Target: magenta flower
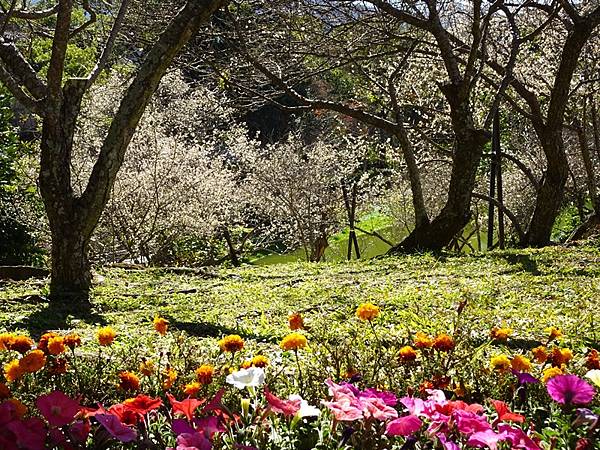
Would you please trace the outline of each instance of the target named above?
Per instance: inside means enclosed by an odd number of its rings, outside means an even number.
[[[124,425],[118,417],[112,414],[97,414],[93,417],[108,431],[108,433],[116,439],[120,441],[125,443],[133,441],[137,438],[137,433],[133,429],[129,427]]]
[[[211,450],[212,446],[211,442],[205,437],[203,433],[197,432],[195,433],[185,433],[178,436],[176,441],[177,445],[176,450]]]
[[[386,429],[386,434],[392,436],[410,436],[417,432],[422,426],[422,421],[417,417],[413,415],[407,415],[394,420],[388,423]]]
[[[386,405],[394,407],[398,402],[396,395],[394,393],[387,391],[381,391],[371,388],[367,388],[362,392],[357,395],[361,398],[378,398],[384,401]]]
[[[10,444],[16,444],[14,448],[32,450],[37,450],[44,449],[47,435],[46,427],[43,421],[37,418],[29,418],[29,419],[13,421],[6,425],[6,430],[13,433],[15,440]]]
[[[469,438],[467,442],[467,445],[478,448],[488,448],[491,450],[497,450],[498,442],[503,441],[508,439],[508,435],[505,433],[497,433],[490,429],[489,430],[481,431],[473,433]]]
[[[75,416],[79,411],[80,407],[78,402],[65,395],[65,394],[59,391],[55,391],[50,394],[40,396],[36,401],[36,405],[44,417],[51,426],[57,427],[61,427],[72,422]]]
[[[557,375],[549,380],[547,384],[547,389],[548,393],[553,400],[561,404],[585,405],[591,402],[595,394],[594,388],[588,383],[575,375]]]
[[[522,429],[505,424],[502,423],[498,425],[498,431],[506,435],[508,441],[512,444],[512,448],[526,450],[542,450]]]

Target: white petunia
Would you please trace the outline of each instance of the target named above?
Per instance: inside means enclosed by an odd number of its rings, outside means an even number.
[[[593,382],[596,386],[600,387],[600,370],[596,369],[587,372],[585,376]]]
[[[230,384],[239,389],[250,388],[258,387],[264,384],[265,375],[263,368],[252,367],[248,369],[241,369],[238,371],[231,374],[226,377],[226,382]]]
[[[320,410],[314,406],[308,404],[308,402],[296,394],[294,394],[289,396],[289,400],[300,400],[300,408],[297,412],[296,415],[301,418],[308,417],[318,417],[320,414]]]

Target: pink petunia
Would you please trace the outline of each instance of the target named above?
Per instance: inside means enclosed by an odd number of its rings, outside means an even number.
[[[498,431],[505,434],[508,440],[511,444],[513,449],[526,450],[542,450],[524,431],[519,428],[511,426],[507,424],[498,424]]]
[[[301,404],[301,400],[284,400],[277,397],[270,392],[265,385],[264,390],[265,397],[268,403],[271,410],[276,413],[282,414],[285,416],[294,416],[300,408]]]
[[[177,445],[176,450],[211,450],[212,446],[211,442],[200,432],[193,433],[185,433],[178,436],[176,441]]]
[[[129,427],[124,425],[118,417],[112,414],[96,414],[94,417],[108,432],[113,437],[121,442],[125,443],[133,441],[138,437],[136,431]]]
[[[407,415],[393,420],[387,424],[386,429],[386,434],[393,436],[410,436],[417,432],[422,426],[422,422],[417,416],[413,415]]]
[[[40,396],[36,401],[36,406],[50,425],[56,427],[61,427],[72,422],[75,416],[79,411],[80,407],[78,402],[65,395],[65,394],[59,391],[55,391],[47,395]]]
[[[478,432],[482,432],[491,429],[491,425],[489,424],[484,416],[480,416],[471,412],[462,410],[457,410],[452,413],[452,417],[456,424],[456,428],[462,433],[468,435]]]
[[[15,440],[16,448],[27,450],[43,450],[45,448],[45,443],[48,432],[44,423],[41,419],[35,418],[31,418],[24,420],[19,420],[13,421],[6,425],[6,429],[14,434]]]
[[[498,433],[490,429],[489,430],[481,431],[473,433],[469,438],[466,444],[473,447],[482,448],[488,448],[491,450],[496,450],[498,446],[498,442],[504,441],[508,439],[507,433]]]
[[[389,406],[380,398],[359,398],[358,402],[362,406],[363,410],[363,414],[365,418],[374,418],[381,421],[386,421],[390,419],[394,419],[398,417],[397,411],[393,408]]]
[[[551,378],[547,384],[547,390],[551,398],[555,401],[561,404],[586,405],[592,401],[595,394],[595,389],[587,382],[575,375],[558,375]]]

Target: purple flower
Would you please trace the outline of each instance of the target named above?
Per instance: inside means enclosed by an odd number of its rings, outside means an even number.
[[[524,372],[519,372],[513,369],[512,372],[517,378],[518,382],[518,384],[522,385],[523,384],[532,384],[539,383],[539,380],[531,375],[531,374]]]
[[[557,375],[549,380],[547,384],[547,389],[548,393],[553,400],[561,404],[585,405],[591,402],[595,394],[594,388],[587,382],[575,375]]]

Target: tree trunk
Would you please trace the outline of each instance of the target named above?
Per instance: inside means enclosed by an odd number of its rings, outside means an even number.
[[[87,300],[92,279],[88,257],[89,238],[84,238],[78,230],[66,227],[60,227],[52,231],[52,264],[50,290],[50,295],[53,300],[65,301],[72,300],[82,301]]]
[[[490,140],[490,134],[474,127],[468,100],[459,100],[455,85],[447,85],[442,88],[451,106],[452,125],[455,135],[455,150],[452,165],[451,176],[447,201],[441,212],[432,220],[416,227],[400,244],[389,250],[392,253],[420,250],[439,251],[449,244],[452,240],[468,223],[471,217],[471,200],[478,169],[485,145]]]
[[[529,226],[524,244],[533,247],[541,247],[549,244],[554,223],[563,201],[564,191],[568,176],[568,163],[564,149],[562,133],[560,129],[544,130],[540,140],[547,160],[547,169],[537,196],[535,208]]]

